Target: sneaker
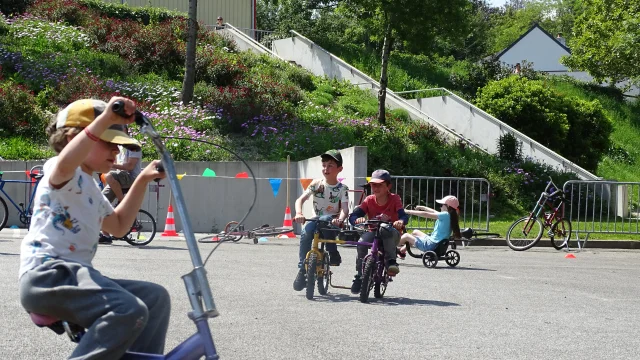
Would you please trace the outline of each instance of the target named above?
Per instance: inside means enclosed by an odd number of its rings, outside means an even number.
[[[304,269],[300,269],[294,281],[293,285],[293,289],[296,291],[300,291],[306,287],[306,274]]]
[[[351,293],[356,294],[360,293],[361,289],[362,283],[361,277],[358,275],[357,274],[354,278],[351,288]]]
[[[393,276],[397,275],[400,271],[398,265],[395,260],[390,260],[388,266],[387,272],[389,276]]]
[[[396,253],[398,258],[401,260],[405,260],[406,256],[406,249],[402,250],[403,249],[397,249]]]
[[[103,244],[108,245],[112,244],[112,238],[109,236],[105,235],[102,233],[100,233],[99,238],[99,244]]]
[[[333,266],[339,266],[341,263],[341,256],[339,252],[337,251],[333,252],[330,252],[330,265]]]

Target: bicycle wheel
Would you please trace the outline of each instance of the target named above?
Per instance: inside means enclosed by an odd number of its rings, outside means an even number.
[[[539,241],[542,236],[543,226],[539,218],[531,218],[527,216],[514,222],[507,232],[506,239],[508,246],[515,251],[521,251],[526,250],[534,246]]]
[[[374,297],[377,298],[382,298],[385,294],[388,282],[388,277],[387,268],[383,267],[382,275],[379,280],[375,282],[374,291]]]
[[[322,271],[321,275],[317,279],[317,285],[318,291],[320,295],[326,295],[328,291],[330,280],[331,273],[330,272],[330,265],[329,256],[328,252],[324,252],[322,263]]]
[[[263,225],[262,227],[252,230],[253,234],[256,236],[262,237],[266,237],[275,236],[287,233],[293,231],[293,228],[289,227],[276,227],[267,225]]]
[[[318,260],[317,258],[317,254],[314,253],[309,256],[308,260],[307,273],[306,296],[307,300],[312,300],[314,295],[315,286],[317,270],[317,264]]]
[[[8,209],[7,205],[5,201],[1,196],[0,199],[0,230],[2,230],[6,225],[8,218]]]
[[[550,238],[552,246],[557,250],[561,250],[562,248],[566,247],[571,235],[572,229],[571,222],[567,219],[560,219],[552,225],[550,232]]]
[[[364,303],[368,302],[369,295],[371,290],[374,285],[374,272],[376,264],[373,257],[369,256],[366,260],[362,277],[362,282],[360,294],[360,302]]]
[[[155,236],[156,232],[156,224],[155,220],[151,214],[144,210],[139,210],[139,211],[129,233],[122,238],[128,243],[135,246],[141,246],[149,244]]]

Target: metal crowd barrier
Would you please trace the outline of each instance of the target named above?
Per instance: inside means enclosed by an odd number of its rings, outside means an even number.
[[[571,222],[573,232],[578,243],[578,247],[584,247],[591,233],[618,234],[640,234],[640,182],[592,181],[572,180],[566,182],[563,187],[568,202],[565,206],[565,215]],[[585,238],[581,246],[580,237],[584,233]]]
[[[423,205],[439,210],[441,206],[434,201],[448,195],[454,195],[459,199],[459,220],[460,228],[470,227],[479,231],[488,231],[490,216],[490,199],[491,189],[490,184],[486,179],[482,178],[436,177],[414,176],[393,176],[393,182],[392,191],[401,197],[404,205]],[[434,220],[417,217],[411,217],[411,228],[421,230],[432,230],[435,223]]]

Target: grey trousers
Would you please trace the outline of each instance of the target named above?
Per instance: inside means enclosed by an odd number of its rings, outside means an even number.
[[[128,350],[138,352],[160,354],[164,352],[165,340],[170,314],[170,298],[166,289],[157,284],[141,281],[109,279],[94,269],[83,265],[58,259],[48,261],[24,274],[20,279],[20,297],[22,305],[27,311],[56,317],[84,327],[88,329],[69,359],[118,359]]]
[[[384,226],[380,231],[386,260],[388,261],[396,259],[396,248],[399,242],[400,234],[396,229],[390,226],[382,225]],[[362,267],[362,261],[371,248],[363,246],[357,246],[358,257],[356,263],[356,269],[359,275],[361,275]],[[372,243],[375,236],[375,232],[364,232],[360,238],[359,242],[365,242]]]

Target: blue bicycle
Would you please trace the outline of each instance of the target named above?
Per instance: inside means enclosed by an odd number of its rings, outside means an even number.
[[[212,249],[203,263],[188,214],[187,207],[178,180],[174,164],[170,154],[165,148],[161,137],[148,120],[142,113],[136,111],[136,122],[141,128],[141,133],[148,135],[151,139],[157,150],[161,155],[163,168],[158,171],[166,171],[178,212],[182,222],[185,239],[194,269],[190,272],[182,276],[192,309],[187,315],[196,325],[196,333],[165,355],[149,354],[127,352],[121,359],[133,360],[154,359],[192,360],[204,358],[208,360],[219,359],[213,340],[208,321],[209,318],[216,318],[219,314],[216,308],[205,269],[205,264],[217,246]],[[67,332],[72,341],[78,342],[84,333],[84,329],[66,321],[45,315],[30,313],[31,319],[37,326],[46,326],[60,334]],[[113,106],[113,111],[124,117],[124,103],[116,102]],[[255,191],[257,187],[253,173],[249,167],[254,183],[254,201],[249,210],[241,222],[245,220],[255,203]],[[244,160],[240,158],[242,162],[246,164]],[[193,141],[206,142],[200,140]],[[230,151],[233,155],[237,155]]]
[[[37,187],[41,178],[43,177],[42,168],[41,164],[36,166],[32,167],[28,174],[31,180],[3,180],[2,177],[3,173],[0,171],[0,191],[11,203],[19,213],[19,221],[28,228],[31,219],[33,202]],[[25,207],[25,203],[16,203],[3,188],[6,183],[33,184],[28,205]],[[6,202],[3,197],[0,197],[0,231],[6,226],[8,219],[8,207]]]

